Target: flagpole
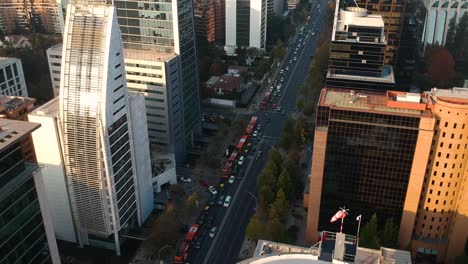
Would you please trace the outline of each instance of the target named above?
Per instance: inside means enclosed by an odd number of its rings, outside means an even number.
[[[342,216],[341,221],[340,233],[344,233],[341,231],[343,230],[344,216],[343,218]]]
[[[362,215],[357,216],[359,217],[358,224],[357,234],[356,243],[356,247],[358,247],[359,241],[359,237],[360,227],[361,223]]]

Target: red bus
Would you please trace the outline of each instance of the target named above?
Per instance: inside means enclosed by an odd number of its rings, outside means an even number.
[[[186,258],[191,245],[191,243],[195,238],[198,232],[199,228],[199,224],[193,224],[190,228],[185,237],[183,242],[176,253],[176,255],[173,262],[175,264],[182,264]]]
[[[250,121],[248,126],[246,130],[246,134],[252,134],[254,130],[257,120],[257,116],[253,116]]]
[[[229,178],[232,168],[233,164],[233,162],[229,161],[224,165],[226,166],[222,169],[222,173],[221,177],[225,179]]]
[[[235,162],[237,158],[238,152],[237,150],[234,150],[230,156],[229,159],[230,162]]]
[[[240,151],[241,151],[243,147],[245,142],[247,141],[248,135],[243,135],[240,140],[236,147],[237,150]]]

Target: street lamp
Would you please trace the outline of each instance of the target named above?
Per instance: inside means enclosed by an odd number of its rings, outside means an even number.
[[[158,259],[160,263],[161,264],[163,263],[160,257],[160,255],[161,251],[167,248],[171,247],[171,245],[165,245],[165,246],[160,249],[159,248],[158,255]]]

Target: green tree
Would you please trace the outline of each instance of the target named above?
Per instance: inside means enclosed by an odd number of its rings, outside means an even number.
[[[282,39],[278,39],[275,46],[273,48],[271,52],[274,58],[280,61],[283,59],[286,53],[286,49],[283,42],[280,40]]]
[[[259,186],[266,186],[266,185],[270,186],[274,186],[276,183],[276,175],[275,177],[276,171],[270,170],[265,168],[261,173],[259,177]],[[270,164],[272,163],[270,162],[269,162]]]
[[[241,133],[246,129],[247,125],[246,121],[244,119],[240,118],[241,119],[238,119],[234,122],[233,127],[236,132]]]
[[[262,222],[257,214],[255,214],[250,220],[250,221],[246,229],[246,234],[250,239],[257,240],[265,237],[265,226]]]
[[[176,218],[172,210],[168,210],[159,216],[151,225],[149,229],[149,232],[145,241],[144,244],[145,247],[152,252],[156,249],[162,248],[165,245],[175,245],[177,238],[178,229],[179,223]]]
[[[359,245],[362,247],[370,248],[375,249],[379,249],[380,247],[380,243],[378,238],[377,225],[377,218],[376,214],[373,214],[370,220],[362,229],[360,233],[359,240]]]
[[[447,32],[446,43],[445,45],[450,52],[455,55],[455,44],[456,26],[456,20],[454,15],[450,20],[449,23]]]
[[[266,210],[267,212],[269,208],[268,208],[271,203],[275,200],[275,196],[273,190],[273,186],[267,185],[262,185],[264,186],[260,186],[258,195],[260,206],[263,206]]]
[[[394,218],[390,218],[386,220],[383,230],[380,233],[380,237],[381,245],[385,247],[394,248],[398,247],[397,246],[398,232],[398,227],[394,224],[393,219]]]
[[[283,160],[283,159],[280,153],[277,151],[273,149],[270,149],[268,156],[269,160],[274,163],[277,167],[277,168],[281,168],[281,167]],[[279,173],[279,170],[276,172]]]
[[[269,214],[269,218],[272,219],[276,219],[276,218],[283,222],[286,220],[287,211],[288,209],[288,205],[286,197],[286,195],[283,190],[283,189],[280,188],[276,195],[275,201],[272,203]]]
[[[303,111],[304,115],[308,116],[312,116],[312,115],[315,111],[315,104],[314,104],[311,102],[306,102],[304,106],[304,107]]]
[[[278,181],[278,188],[280,188],[280,190],[284,190],[284,192],[286,196],[289,201],[293,201],[295,197],[295,187],[293,179],[290,173],[286,167],[286,165],[279,176]]]
[[[270,63],[268,59],[266,58],[262,58],[255,68],[254,76],[256,79],[260,79],[269,71],[270,67]]]
[[[285,226],[283,223],[281,223],[280,219],[274,218],[270,218],[268,222],[266,227],[268,236],[270,238],[274,241],[278,242],[283,243],[287,242],[287,234]]]
[[[458,24],[456,28],[456,33],[454,39],[454,46],[455,54],[453,54],[457,57],[461,57],[464,56],[468,54],[468,49],[467,45],[468,41],[468,12],[465,12],[461,18],[460,19]]]
[[[299,99],[296,104],[298,111],[303,111],[304,107],[304,101],[303,99]]]

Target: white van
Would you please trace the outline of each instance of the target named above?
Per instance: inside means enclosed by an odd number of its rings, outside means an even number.
[[[225,199],[223,206],[225,207],[229,207],[231,199],[231,196],[227,196]]]

